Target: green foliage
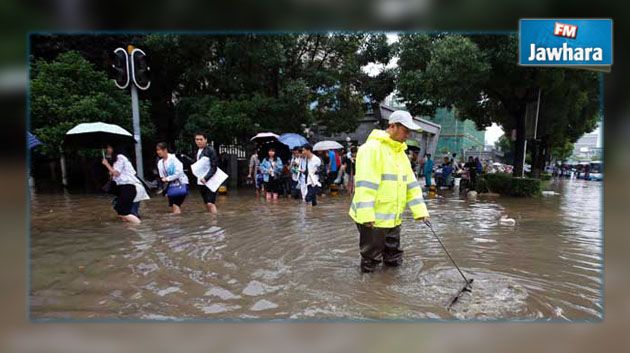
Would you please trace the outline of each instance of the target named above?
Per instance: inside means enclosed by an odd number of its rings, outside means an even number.
[[[382,34],[368,34],[365,38],[364,45],[357,54],[361,67],[370,64],[378,68],[378,72],[375,76],[361,71],[356,80],[357,84],[357,88],[364,97],[367,98],[377,118],[380,118],[380,112],[379,105],[395,88],[395,81],[397,70],[386,67],[396,53],[396,46],[388,44],[386,35]],[[349,127],[344,127],[345,130],[350,131]],[[356,127],[356,123],[351,124]],[[357,102],[358,105],[363,102]],[[358,107],[355,109],[363,109]]]
[[[367,75],[360,68],[369,63],[387,63],[394,53],[383,34],[352,34],[258,35],[179,36],[175,35],[151,35],[146,38],[145,44],[150,54],[158,85],[151,89],[152,100],[160,104],[176,96],[173,122],[168,125],[187,134],[194,125],[215,129],[210,132],[218,139],[254,133],[254,124],[258,124],[258,131],[269,130],[279,133],[302,131],[302,124],[309,126],[314,123],[324,127],[331,133],[355,130],[366,109],[361,97],[366,96],[373,102],[379,102],[393,90],[394,73],[390,70],[384,70],[374,78]],[[219,123],[226,116],[234,123],[251,124],[248,129],[218,131],[233,126]],[[210,108],[206,102],[211,102],[220,108]],[[221,117],[209,117],[211,111]],[[210,121],[198,121],[201,116]],[[192,105],[194,101],[205,102]],[[168,112],[169,106],[162,110]]]
[[[542,184],[540,179],[532,178],[517,178],[513,177],[512,181],[512,191],[510,195],[518,197],[523,197],[540,196],[542,189]]]
[[[564,148],[567,142],[573,142],[586,132],[592,131],[599,116],[599,94],[598,73],[571,69],[522,67],[517,65],[518,41],[515,35],[425,35],[411,34],[402,36],[399,47],[400,51],[398,89],[404,101],[414,114],[432,115],[437,107],[455,107],[460,118],[473,120],[479,128],[486,127],[495,122],[506,131],[517,129],[517,142],[512,146],[514,150],[523,146],[525,141],[525,108],[527,104],[536,101],[538,92],[542,92],[538,128],[539,147],[541,151],[548,151],[556,147]],[[532,167],[539,169],[544,163],[546,157],[538,153]],[[523,150],[512,154],[518,167]]]
[[[484,59],[480,50],[470,39],[457,35],[434,37],[413,34],[405,36],[401,39],[401,60],[399,60],[400,73],[398,88],[405,102],[409,107],[412,114],[425,115],[434,115],[436,107],[451,107],[456,106],[460,109],[465,108],[473,110],[478,108],[474,105],[483,98],[479,88],[487,79],[490,66]]]
[[[478,192],[493,192],[508,196],[521,197],[526,197],[537,196],[541,194],[542,186],[541,180],[533,178],[518,178],[508,174],[500,173],[493,174],[487,174],[479,178],[477,182],[476,188]]]
[[[502,173],[496,173],[492,174],[487,174],[483,176],[487,184],[487,188],[492,192],[498,193],[500,194],[509,195],[511,190],[512,180],[513,177],[511,175]]]
[[[186,122],[183,128],[182,139],[192,141],[192,137],[195,132],[205,132],[211,134],[210,138],[216,142],[221,143],[230,143],[233,137],[240,137],[248,135],[252,132],[252,117],[256,115],[256,110],[264,108],[265,102],[261,97],[257,96],[250,100],[240,100],[222,101],[211,97],[195,98],[183,98],[178,107],[178,114],[183,114],[187,116]]]
[[[476,181],[475,186],[475,191],[479,193],[486,193],[490,191],[488,185],[488,183],[484,176],[479,176]]]
[[[555,75],[554,79],[543,92],[541,102],[540,115],[538,123],[538,137],[547,146],[551,147],[559,159],[565,159],[569,157],[573,148],[573,144],[585,133],[593,131],[601,117],[599,109],[599,92],[598,73],[566,69]]]
[[[376,105],[393,91],[396,71],[384,67],[396,53],[384,34],[362,33],[317,33],[319,34],[245,35],[181,35],[171,34],[129,35],[36,35],[32,37],[33,81],[33,127],[48,139],[46,152],[56,155],[65,127],[84,121],[101,121],[117,123],[127,129],[131,128],[128,93],[117,89],[100,70],[108,67],[108,55],[116,48],[132,44],[144,50],[150,59],[152,76],[151,89],[139,93],[142,101],[151,101],[141,108],[143,143],[154,142],[156,138],[184,147],[190,145],[190,132],[197,129],[208,130],[216,142],[232,142],[234,137],[247,141],[256,132],[266,130],[277,132],[302,132],[302,124],[322,126],[328,133],[347,132],[356,129],[365,112],[366,104]],[[368,75],[361,68],[368,64],[375,64],[381,68],[376,75]],[[79,49],[81,54],[74,53],[74,59],[65,54]],[[148,131],[156,131],[154,138],[146,136]]]
[[[505,135],[502,135],[495,143],[495,148],[505,153],[503,159],[505,163],[509,164],[513,164],[514,142],[509,138]]]
[[[132,127],[130,97],[126,92],[119,89],[109,80],[104,72],[96,70],[94,65],[85,60],[78,52],[71,51],[58,55],[55,60],[47,61],[40,59],[35,61],[32,66],[31,93],[31,128],[35,134],[44,144],[41,148],[42,152],[52,157],[58,157],[65,133],[74,126],[83,122],[94,122],[98,121],[117,124],[130,131]],[[154,128],[148,116],[148,105],[144,103],[140,106],[143,138],[150,138],[154,132]]]

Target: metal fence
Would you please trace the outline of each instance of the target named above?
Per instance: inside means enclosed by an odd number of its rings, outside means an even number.
[[[218,152],[220,154],[225,153],[229,155],[232,154],[232,155],[236,155],[238,159],[246,159],[246,149],[241,145],[219,145]]]

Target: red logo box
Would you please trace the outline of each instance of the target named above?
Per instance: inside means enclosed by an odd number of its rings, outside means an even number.
[[[574,25],[559,23],[561,22],[556,22],[554,26],[554,35],[556,36],[574,39],[578,36],[577,35],[578,26]]]

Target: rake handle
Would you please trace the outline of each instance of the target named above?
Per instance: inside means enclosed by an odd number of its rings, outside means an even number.
[[[449,258],[460,274],[465,281],[466,283],[466,289],[471,284],[472,280],[468,280],[448,251],[438,235],[436,233],[433,228],[431,223],[429,220],[425,220],[424,222],[428,227],[436,238],[443,249]]]

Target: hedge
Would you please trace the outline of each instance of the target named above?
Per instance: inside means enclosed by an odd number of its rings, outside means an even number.
[[[487,174],[479,177],[476,184],[476,191],[480,193],[489,192],[500,193],[498,194],[517,197],[526,197],[537,196],[541,194],[542,186],[541,180],[533,178],[516,178],[509,174],[499,173]]]

